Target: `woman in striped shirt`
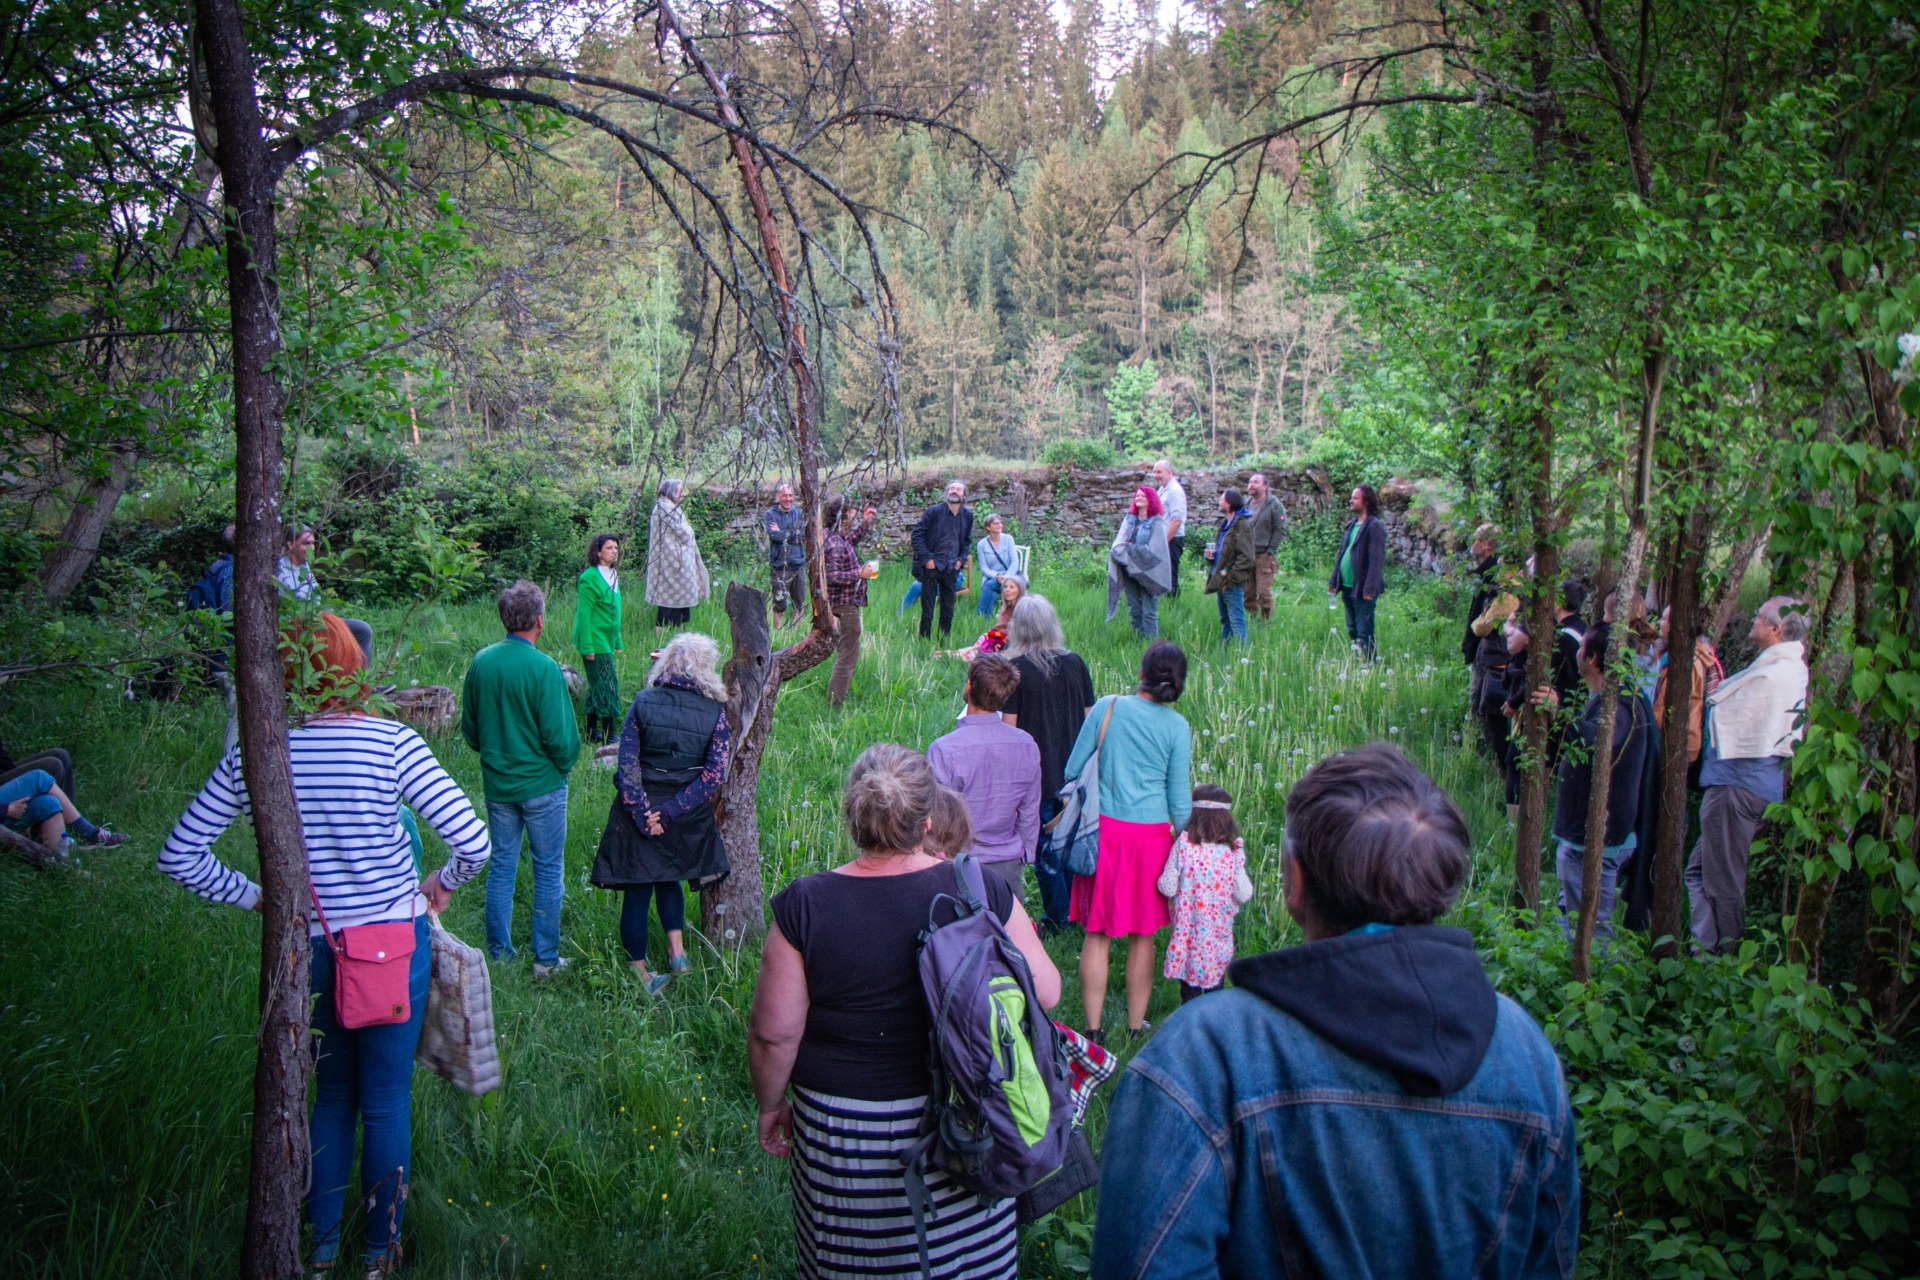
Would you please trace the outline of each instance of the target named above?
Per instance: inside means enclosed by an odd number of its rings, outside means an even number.
[[[314,1234],[314,1266],[330,1267],[338,1255],[341,1217],[352,1167],[356,1118],[363,1129],[362,1185],[366,1215],[365,1256],[368,1277],[384,1276],[397,1264],[399,1231],[410,1161],[410,1079],[427,997],[431,956],[426,909],[443,909],[453,890],[474,877],[489,857],[489,835],[467,799],[412,728],[366,714],[360,648],[343,620],[324,612],[314,636],[287,647],[313,644],[313,667],[328,684],[317,713],[288,732],[288,746],[314,895],[332,931],[375,922],[414,921],[415,943],[409,978],[410,1016],[406,1022],[347,1030],[338,1025],[333,1002],[334,957],[316,913],[310,916],[317,1090],[311,1117],[312,1171],[306,1209]],[[165,843],[158,868],[208,900],[257,911],[261,894],[258,884],[212,855],[214,841],[251,808],[237,749],[228,749]],[[449,862],[422,881],[399,813],[403,800],[443,837],[450,850]],[[290,683],[306,681],[305,662],[289,660]]]

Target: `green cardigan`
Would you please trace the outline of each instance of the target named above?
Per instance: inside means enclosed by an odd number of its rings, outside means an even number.
[[[582,572],[578,580],[572,642],[576,651],[582,654],[602,654],[623,651],[621,623],[621,596],[619,591],[609,586],[597,567],[591,566]]]

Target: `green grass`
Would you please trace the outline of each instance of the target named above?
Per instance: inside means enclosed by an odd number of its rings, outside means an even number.
[[[0,733],[15,749],[62,743],[76,752],[82,809],[135,835],[125,850],[87,856],[85,876],[45,875],[0,859],[0,1275],[88,1278],[230,1273],[235,1267],[245,1198],[258,920],[201,902],[152,869],[163,836],[214,763],[226,711],[210,694],[166,704],[124,702],[114,682],[89,677],[8,687]],[[562,946],[577,962],[557,982],[535,986],[522,960],[495,969],[495,1006],[507,1071],[504,1088],[476,1102],[424,1072],[415,1078],[415,1170],[406,1229],[411,1275],[430,1277],[788,1275],[791,1250],[786,1168],[757,1148],[743,1036],[756,962],[698,946],[694,971],[652,1004],[627,977],[617,938],[618,900],[584,885],[612,793],[609,772],[581,766],[572,781]],[[1239,926],[1243,954],[1295,939],[1277,896],[1282,793],[1310,763],[1333,750],[1381,737],[1399,743],[1463,804],[1477,843],[1470,902],[1504,899],[1511,844],[1495,779],[1461,740],[1466,674],[1457,659],[1457,621],[1435,616],[1431,586],[1407,581],[1381,600],[1382,662],[1368,669],[1353,661],[1317,581],[1280,582],[1278,616],[1244,652],[1219,645],[1214,604],[1189,566],[1189,592],[1162,607],[1163,633],[1187,647],[1194,666],[1181,708],[1196,729],[1195,776],[1233,790],[1257,891]],[[895,615],[906,574],[896,565],[875,585],[862,664],[845,710],[826,707],[824,665],[783,690],[758,799],[769,890],[849,856],[838,825],[839,780],[860,749],[886,739],[923,748],[959,711],[960,664],[930,657],[914,633],[918,614]],[[1129,688],[1141,648],[1120,619],[1108,626],[1097,559],[1035,564],[1035,586],[1054,600],[1101,693]],[[499,634],[490,605],[423,609],[392,679],[455,685],[471,653]],[[1023,1274],[1071,1274],[1093,1212],[1089,1195],[1026,1236]],[[651,611],[630,607],[621,687],[634,691],[652,638]],[[482,885],[458,893],[447,924],[467,940],[481,940]],[[433,746],[476,802],[481,788],[475,756],[451,737]],[[571,599],[557,600],[543,649],[566,661]],[[1072,946],[1055,943],[1068,991],[1058,1016],[1081,1022]],[[250,833],[231,832],[217,851],[237,867],[253,868]],[[693,620],[725,644],[725,619],[711,602]],[[1160,983],[1150,1016],[1160,1021],[1177,1006],[1177,988]],[[384,655],[399,610],[370,614]],[[955,644],[980,630],[964,596]],[[521,874],[519,928],[524,931],[531,875]],[[428,866],[445,856],[429,833]]]

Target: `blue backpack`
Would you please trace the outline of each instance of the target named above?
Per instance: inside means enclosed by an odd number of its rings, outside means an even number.
[[[989,910],[978,861],[963,853],[953,860],[962,897],[940,894],[932,903],[917,965],[931,1018],[931,1086],[921,1136],[904,1155],[907,1199],[914,1218],[923,1273],[930,1274],[926,1232],[927,1172],[941,1168],[965,1189],[992,1200],[1019,1196],[1058,1173],[1067,1156],[1072,1117],[1067,1054],[1052,1022],[1037,999],[1029,966],[999,919]],[[954,918],[938,923],[945,907]]]

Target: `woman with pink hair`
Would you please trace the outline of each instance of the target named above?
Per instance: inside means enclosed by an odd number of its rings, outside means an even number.
[[[1156,490],[1144,484],[1137,488],[1111,548],[1108,575],[1108,622],[1116,616],[1122,595],[1126,599],[1131,626],[1137,636],[1157,638],[1158,598],[1171,590],[1172,566],[1168,547],[1164,509]]]

